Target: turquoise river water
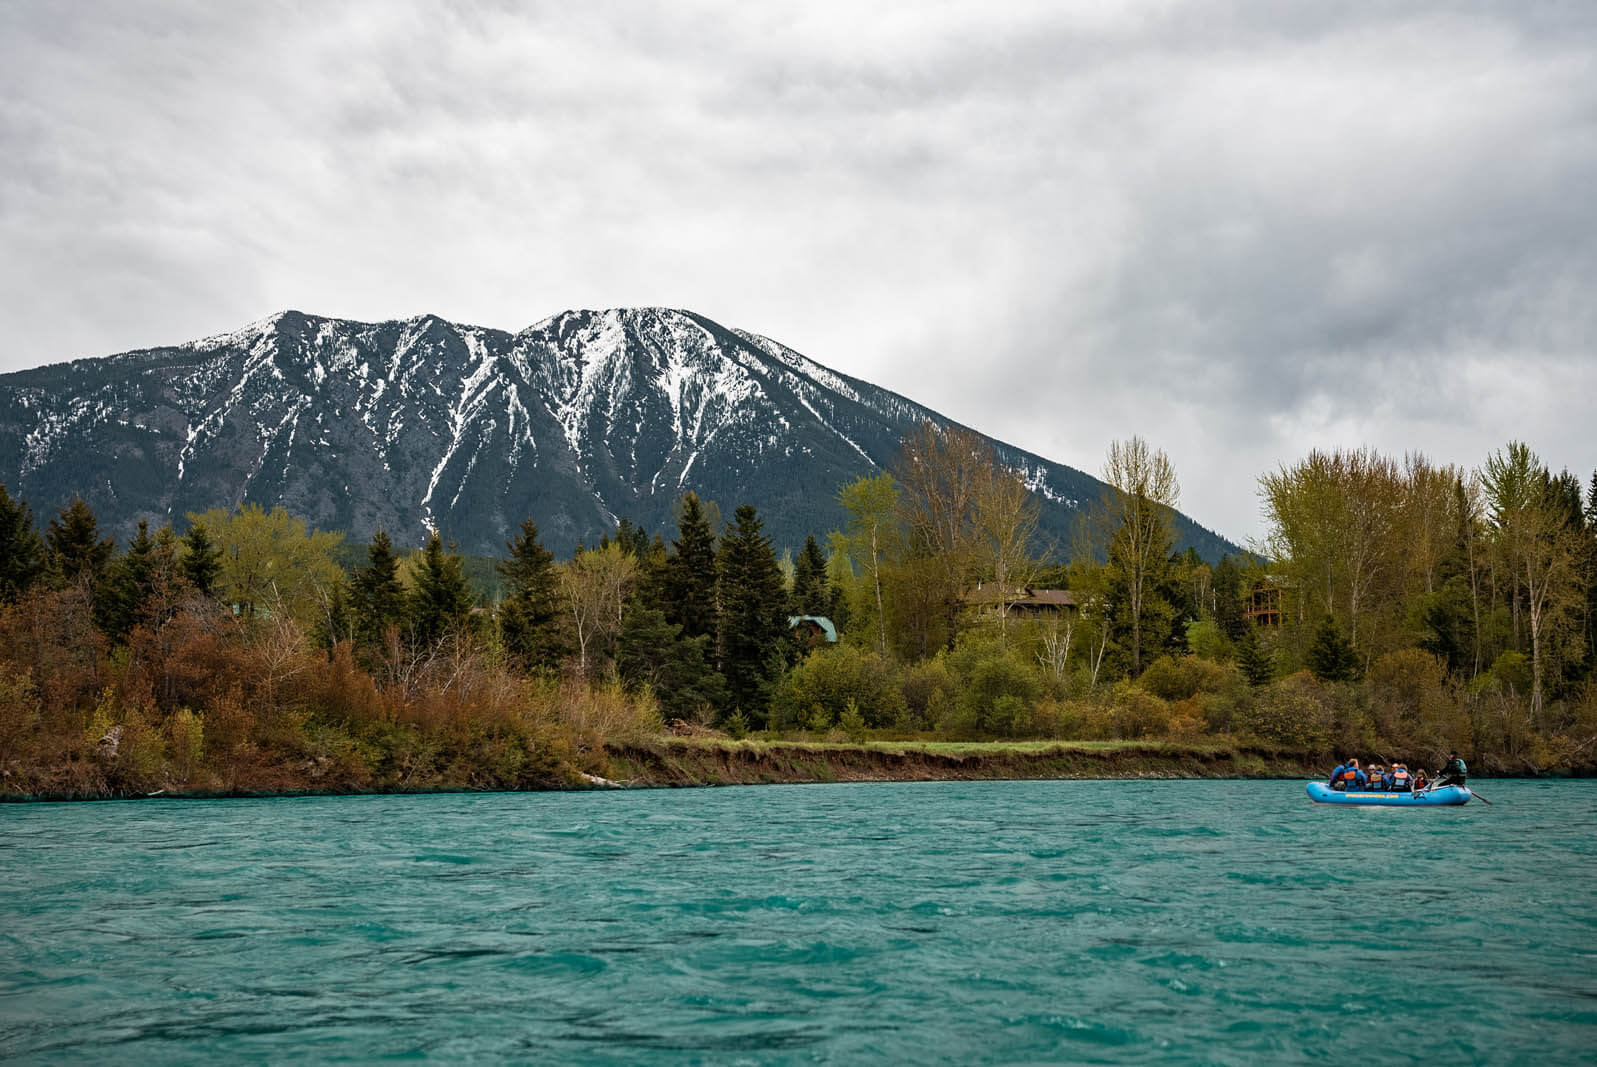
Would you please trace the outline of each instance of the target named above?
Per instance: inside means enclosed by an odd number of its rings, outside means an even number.
[[[913,783],[615,792],[0,805],[0,1060],[40,1063],[275,1062],[427,1058],[448,1062],[1161,1062],[1597,1062],[1597,782],[1473,782],[1495,805],[1404,811],[1315,807],[1299,781]]]

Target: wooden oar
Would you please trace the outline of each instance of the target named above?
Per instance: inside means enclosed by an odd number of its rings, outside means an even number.
[[[1466,790],[1473,796],[1481,802],[1490,806],[1492,802],[1491,802],[1465,785]]]

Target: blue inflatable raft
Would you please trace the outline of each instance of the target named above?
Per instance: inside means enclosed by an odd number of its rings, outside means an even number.
[[[1309,797],[1317,803],[1393,807],[1445,806],[1466,804],[1472,795],[1468,788],[1457,786],[1434,787],[1420,793],[1369,791],[1339,791],[1331,789],[1325,782],[1308,782],[1307,790]]]

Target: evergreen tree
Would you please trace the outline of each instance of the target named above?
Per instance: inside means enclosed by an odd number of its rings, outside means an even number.
[[[680,627],[667,621],[662,611],[636,606],[625,615],[618,643],[616,665],[621,678],[629,685],[649,685],[653,690],[667,719],[696,720],[701,709],[718,710],[727,704],[726,680],[709,664],[710,640],[708,636],[693,638],[683,636]]]
[[[767,719],[771,687],[778,676],[788,634],[785,590],[777,560],[754,507],[745,504],[736,510],[734,522],[722,541],[720,552],[720,651],[722,672],[727,679],[730,702],[759,726]]]
[[[520,535],[507,544],[508,557],[494,566],[505,582],[506,596],[499,609],[502,638],[507,655],[520,670],[555,669],[570,650],[561,627],[562,618],[559,581],[552,554],[541,545],[537,526],[531,518],[522,522]]]
[[[637,558],[638,565],[636,579],[632,594],[634,606],[668,613],[667,581],[669,570],[669,559],[663,536],[656,534]]]
[[[1259,687],[1269,683],[1274,675],[1273,657],[1259,642],[1256,627],[1245,619],[1242,630],[1235,641],[1237,665],[1250,686]]]
[[[619,520],[615,541],[624,552],[633,556],[641,561],[649,552],[651,545],[651,540],[648,534],[643,528],[636,526],[626,517]]]
[[[200,522],[194,522],[182,540],[185,550],[180,563],[182,575],[196,591],[207,597],[215,595],[222,572],[221,550],[212,539],[205,525]]]
[[[717,615],[716,592],[717,573],[715,539],[703,507],[696,494],[689,492],[682,499],[681,515],[678,521],[679,536],[673,543],[664,580],[665,601],[664,608],[668,621],[680,626],[686,637],[715,636]]]
[[[91,587],[99,580],[101,573],[114,552],[114,543],[110,538],[100,539],[96,518],[86,502],[79,496],[60,511],[58,516],[50,520],[45,540],[49,550],[51,566],[63,583],[70,585],[79,584]]]
[[[368,567],[357,570],[353,584],[352,595],[356,641],[363,648],[380,648],[385,644],[388,627],[403,624],[406,608],[405,591],[398,577],[399,560],[394,552],[392,541],[384,530],[378,530],[368,548]]]
[[[13,499],[0,483],[0,603],[14,601],[22,596],[44,572],[44,545],[37,531],[31,508],[23,501]]]
[[[412,637],[418,647],[430,646],[448,636],[465,632],[469,627],[474,598],[465,576],[461,557],[452,550],[446,552],[439,534],[433,531],[424,548],[415,575],[415,588],[410,597],[408,614]]]
[[[1250,625],[1243,613],[1242,588],[1242,572],[1235,559],[1228,554],[1220,559],[1213,573],[1211,586],[1215,622],[1223,634],[1233,642],[1242,641],[1244,632]]]
[[[113,559],[103,570],[103,576],[94,589],[94,616],[96,625],[113,642],[123,642],[139,619],[144,600],[149,591],[154,568],[155,541],[149,534],[147,521],[140,520],[136,535],[125,553]]]
[[[791,615],[829,616],[833,603],[828,573],[828,563],[812,534],[807,539],[794,565]]]
[[[1311,672],[1322,681],[1333,682],[1351,681],[1355,676],[1357,665],[1356,655],[1350,643],[1343,637],[1331,616],[1327,614],[1323,618],[1306,653],[1305,660]]]

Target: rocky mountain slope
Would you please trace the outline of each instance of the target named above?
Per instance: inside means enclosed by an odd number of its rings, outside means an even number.
[[[108,527],[125,537],[140,518],[180,525],[186,513],[249,502],[283,505],[322,528],[344,529],[361,541],[383,527],[401,544],[416,544],[435,526],[467,552],[497,556],[523,518],[533,517],[553,551],[567,554],[579,540],[593,543],[620,518],[671,534],[671,504],[689,488],[730,512],[740,502],[757,505],[777,545],[795,546],[840,524],[839,485],[891,463],[904,433],[922,420],[949,421],[899,395],[836,373],[765,337],[729,329],[692,312],[648,308],[565,312],[516,334],[424,318],[369,324],[284,312],[220,337],[0,375],[0,479],[44,516],[81,493]],[[1042,499],[1045,534],[1067,545],[1079,508],[1100,500],[1102,484],[1081,472],[995,441],[1001,460],[1021,473]],[[1182,517],[1177,539],[1212,557],[1232,546]]]

